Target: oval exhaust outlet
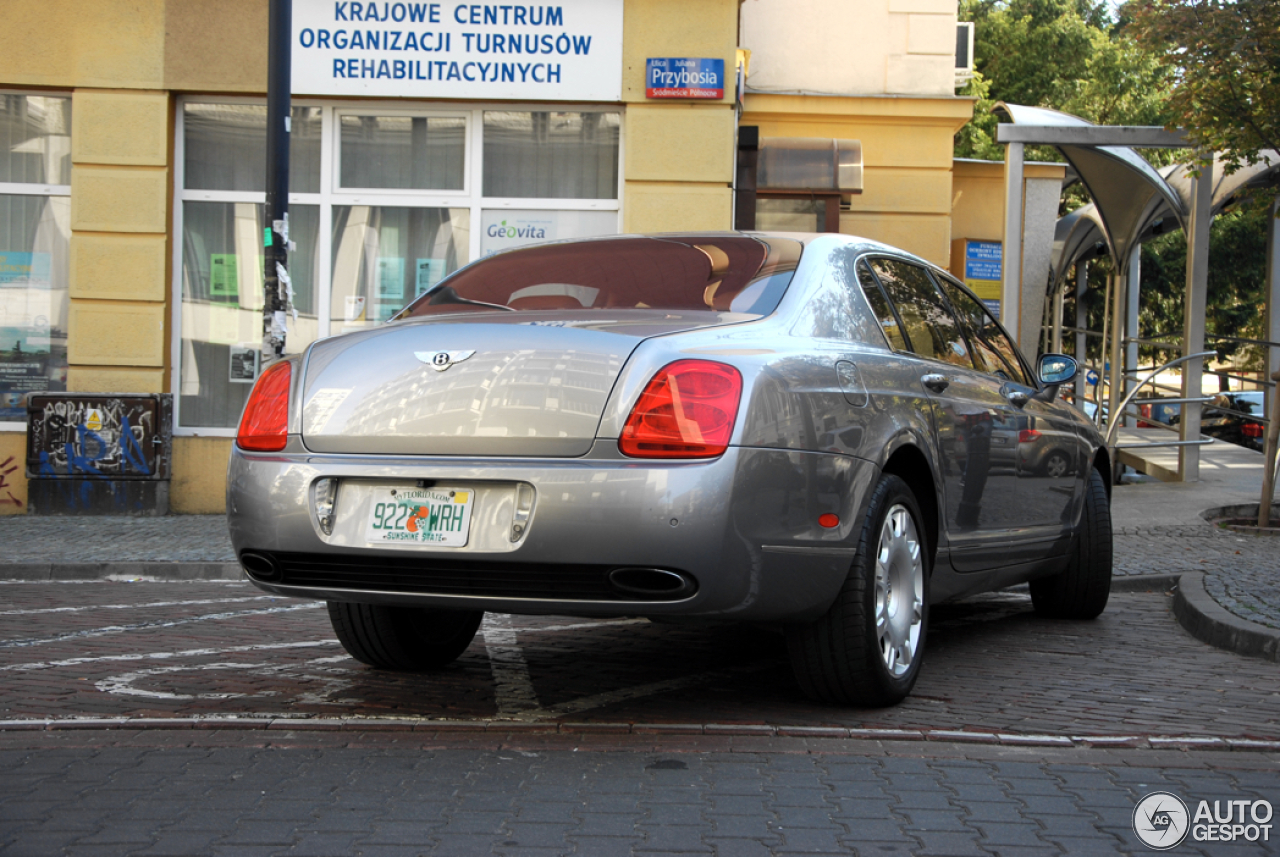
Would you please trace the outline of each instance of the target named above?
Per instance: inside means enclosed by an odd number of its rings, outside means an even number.
[[[240,563],[250,577],[256,580],[271,582],[281,580],[284,572],[274,558],[269,555],[247,551],[239,556]]]
[[[639,596],[649,600],[679,600],[693,595],[697,589],[696,581],[691,577],[681,573],[662,569],[642,568],[618,568],[609,572],[608,579],[611,586],[620,592],[633,597]]]

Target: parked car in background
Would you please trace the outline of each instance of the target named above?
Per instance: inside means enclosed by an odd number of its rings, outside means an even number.
[[[1068,475],[1080,464],[1074,454],[1075,440],[1073,434],[1054,427],[1054,423],[1033,417],[1024,417],[1025,425],[1019,429],[1017,450],[1019,470],[1052,478],[1060,478]]]
[[[1262,452],[1266,425],[1261,420],[1264,415],[1264,394],[1260,391],[1233,391],[1218,394],[1212,402],[1205,404],[1202,416],[1201,430],[1202,434]]]
[[[1180,421],[1181,403],[1162,403],[1157,400],[1144,402],[1138,406],[1141,417],[1136,423],[1136,427],[1141,428],[1152,427],[1153,422],[1168,425],[1175,425]]]
[[[322,340],[264,370],[247,402],[229,467],[228,514],[232,543],[251,581],[269,593],[325,600],[337,637],[352,656],[377,668],[438,669],[465,651],[486,612],[769,622],[783,626],[796,680],[816,700],[866,706],[892,705],[907,696],[921,669],[931,603],[1029,581],[1035,610],[1054,618],[1093,619],[1107,604],[1111,576],[1110,461],[1098,430],[1056,392],[1077,373],[1072,357],[1045,354],[1033,371],[980,301],[945,271],[892,247],[844,235],[701,233],[613,237],[524,247],[490,256],[454,272],[378,328]],[[993,439],[1002,433],[1019,455],[1028,444],[1052,438],[1032,467],[999,467]]]
[[[1201,435],[1261,451],[1265,432],[1263,395],[1262,391],[1228,391],[1216,395],[1212,401],[1202,404],[1201,421]],[[1139,409],[1143,418],[1136,423],[1139,428],[1148,427],[1155,421],[1176,427],[1180,422],[1182,404],[1153,402],[1141,404]]]

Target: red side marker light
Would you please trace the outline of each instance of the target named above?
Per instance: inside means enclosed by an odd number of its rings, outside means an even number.
[[[284,450],[287,441],[288,419],[288,403],[291,378],[291,363],[282,361],[267,368],[261,375],[255,385],[245,408],[237,434],[237,444],[245,450],[270,452]]]
[[[830,529],[835,528],[839,525],[840,521],[839,517],[835,514],[831,513],[825,513],[818,517],[818,522],[822,527]]]

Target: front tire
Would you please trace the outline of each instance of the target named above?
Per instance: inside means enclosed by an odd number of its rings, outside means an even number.
[[[908,695],[919,674],[927,631],[929,565],[930,555],[918,503],[910,488],[897,475],[884,474],[873,492],[863,526],[856,555],[842,589],[828,612],[813,623],[788,627],[787,641],[793,672],[804,693],[817,701],[865,707],[883,707],[896,704]]]
[[[328,610],[333,628],[344,649],[354,658],[373,667],[401,671],[420,671],[440,668],[456,660],[472,641],[483,617],[483,611],[456,611],[337,602],[327,602]]]
[[[1030,589],[1033,606],[1037,613],[1050,618],[1081,620],[1092,620],[1102,613],[1108,601],[1112,575],[1113,556],[1111,516],[1104,478],[1095,468],[1091,473],[1086,491],[1080,530],[1072,547],[1068,568],[1060,574],[1030,581]]]

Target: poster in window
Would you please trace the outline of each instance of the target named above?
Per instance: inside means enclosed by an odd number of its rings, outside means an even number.
[[[377,257],[377,295],[379,299],[384,300],[402,301],[404,296],[404,272],[405,260],[401,257]]]
[[[345,296],[344,319],[345,322],[356,322],[365,320],[365,306],[366,302],[364,296]]]
[[[2,327],[0,331],[0,420],[25,419],[23,399],[27,393],[50,389],[48,374],[51,342],[50,331],[46,328],[42,330],[29,327]]]
[[[54,299],[52,288],[52,255],[48,253],[0,251],[0,421],[24,420],[25,416],[24,400],[28,393],[65,388],[65,330],[51,326],[50,317]]]
[[[421,295],[433,287],[444,277],[446,270],[446,260],[441,258],[417,258],[416,263],[415,297]]]
[[[51,254],[45,253],[0,251],[0,286],[37,286],[46,288],[50,287]]]
[[[238,303],[238,262],[236,254],[210,254],[210,297],[229,303]]]
[[[229,382],[234,383],[252,383],[257,379],[259,363],[259,351],[255,345],[239,344],[230,346]]]

